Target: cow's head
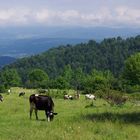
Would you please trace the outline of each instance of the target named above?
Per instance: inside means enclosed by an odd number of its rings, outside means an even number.
[[[59,113],[55,113],[51,111],[52,112],[47,112],[47,115],[48,121],[52,121],[54,117],[54,115],[57,115]]]

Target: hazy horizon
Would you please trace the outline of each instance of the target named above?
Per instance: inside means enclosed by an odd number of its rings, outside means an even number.
[[[16,46],[17,42],[11,41],[10,39],[16,40],[21,39],[31,39],[30,41],[26,40],[18,42],[18,45],[17,49],[26,44],[27,47],[33,44],[39,44],[38,47],[42,47],[39,41],[35,43],[34,39],[42,38],[46,38],[45,44],[46,46],[50,43],[46,43],[47,39],[52,38],[59,39],[56,44],[62,44],[62,38],[65,40],[70,39],[78,39],[75,43],[80,43],[80,39],[88,39],[101,40],[105,38],[115,37],[120,36],[124,38],[126,37],[135,36],[140,34],[140,0],[116,0],[118,1],[110,0],[51,0],[0,0],[0,50],[8,46],[8,48],[12,49],[11,45]],[[72,42],[63,41],[65,43],[70,43]],[[50,42],[53,43],[52,39]]]

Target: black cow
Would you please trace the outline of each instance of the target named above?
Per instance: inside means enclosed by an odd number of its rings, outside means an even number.
[[[0,101],[3,101],[3,97],[0,93]]]
[[[26,95],[25,94],[25,92],[20,92],[19,95],[19,97],[22,96]]]
[[[54,103],[51,97],[49,96],[34,94],[33,94],[29,97],[30,107],[30,120],[32,115],[33,109],[35,110],[36,119],[38,120],[37,111],[40,110],[45,110],[46,116],[48,120],[48,121],[52,121],[55,114],[56,116],[57,114],[58,113],[54,113],[53,107],[54,109]]]

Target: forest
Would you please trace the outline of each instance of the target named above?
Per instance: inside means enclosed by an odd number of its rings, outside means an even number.
[[[0,72],[0,88],[1,92],[10,87],[19,86],[29,88],[40,88],[63,89],[76,89],[81,90],[85,93],[95,92],[95,91],[108,89],[121,91],[129,93],[135,93],[140,91],[140,35],[124,39],[120,37],[115,38],[111,38],[105,39],[99,43],[93,40],[89,40],[87,43],[83,43],[75,45],[71,45],[69,44],[55,48],[50,49],[46,52],[17,60],[13,63],[5,66]]]

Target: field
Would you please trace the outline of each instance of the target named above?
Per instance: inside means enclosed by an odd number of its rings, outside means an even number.
[[[34,90],[24,90],[27,94],[23,97],[18,97],[18,92],[23,89],[13,88],[11,95],[3,94],[5,100],[0,103],[0,140],[140,140],[140,108],[139,104],[135,104],[128,101],[125,105],[119,107],[115,106],[112,107],[107,103],[101,99],[97,99],[92,106],[90,106],[91,102],[85,100],[83,95],[79,100],[73,100],[53,99],[55,104],[55,110],[58,114],[52,122],[46,122],[45,114],[42,110],[38,112],[39,119],[37,122],[35,119],[35,115],[32,116],[32,120],[29,119],[29,95],[35,92]]]

